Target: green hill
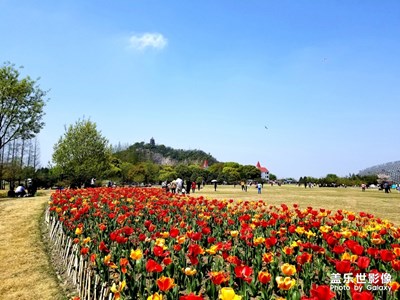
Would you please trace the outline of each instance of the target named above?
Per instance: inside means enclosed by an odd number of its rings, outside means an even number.
[[[152,139],[150,143],[138,142],[123,150],[114,152],[114,155],[122,161],[136,164],[142,162],[152,162],[159,165],[170,165],[174,166],[180,164],[202,164],[206,159],[208,162],[208,166],[218,162],[211,154],[208,154],[201,150],[190,150],[176,149],[163,145],[156,145]]]

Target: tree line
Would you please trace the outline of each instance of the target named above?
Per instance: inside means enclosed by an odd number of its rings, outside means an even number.
[[[335,174],[327,174],[325,177],[317,178],[309,176],[300,177],[298,184],[305,184],[312,183],[322,187],[335,187],[360,186],[363,184],[369,186],[373,184],[375,185],[378,184],[378,175],[367,175],[363,176],[354,174],[350,174],[345,177],[340,177]]]

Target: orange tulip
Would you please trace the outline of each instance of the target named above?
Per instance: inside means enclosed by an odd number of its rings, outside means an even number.
[[[267,252],[269,253],[264,253],[262,258],[264,262],[268,263],[272,262],[274,258],[274,254],[271,252]]]
[[[127,266],[129,262],[128,259],[124,258],[120,258],[120,262],[121,272],[125,274],[126,272],[127,274]]]
[[[289,278],[291,277],[286,277],[284,278],[280,276],[276,277],[276,279],[278,286],[278,288],[284,290],[288,290],[292,288],[296,283],[296,280],[294,279]]]
[[[214,284],[219,285],[223,283],[228,281],[229,279],[229,275],[226,273],[222,271],[218,271],[214,272],[210,272],[210,274],[211,280]]]
[[[293,265],[291,265],[287,263],[286,263],[281,266],[281,271],[282,271],[284,275],[289,276],[290,276],[296,273],[296,267]]]
[[[400,283],[399,283],[395,281],[390,283],[389,284],[390,288],[391,286],[391,291],[395,292],[396,291],[400,290]]]
[[[270,282],[271,278],[271,274],[267,271],[260,271],[258,274],[258,279],[261,283],[266,284],[269,282]]]
[[[159,278],[156,283],[161,291],[167,291],[174,287],[177,284],[174,284],[174,280],[175,279],[163,276]]]

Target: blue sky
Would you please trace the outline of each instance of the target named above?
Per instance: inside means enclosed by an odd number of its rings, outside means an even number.
[[[379,163],[400,160],[399,116],[400,94],[400,1],[311,1],[307,0],[277,1],[215,1],[211,0],[193,1],[132,1],[38,1],[0,0],[0,62],[10,61],[18,66],[24,66],[23,74],[39,79],[41,89],[49,89],[45,120],[46,125],[39,136],[42,166],[46,166],[51,159],[54,145],[64,132],[64,128],[82,118],[91,119],[111,144],[130,144],[155,138],[156,143],[182,149],[201,149],[222,161],[231,161],[255,165],[258,161],[279,177],[322,176],[331,173],[344,176]]]

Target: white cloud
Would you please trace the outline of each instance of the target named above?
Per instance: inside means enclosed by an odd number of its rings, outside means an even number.
[[[162,34],[158,33],[145,33],[141,35],[132,35],[129,39],[129,47],[134,49],[143,50],[147,48],[151,48],[162,49],[166,46],[168,42],[167,40]]]

